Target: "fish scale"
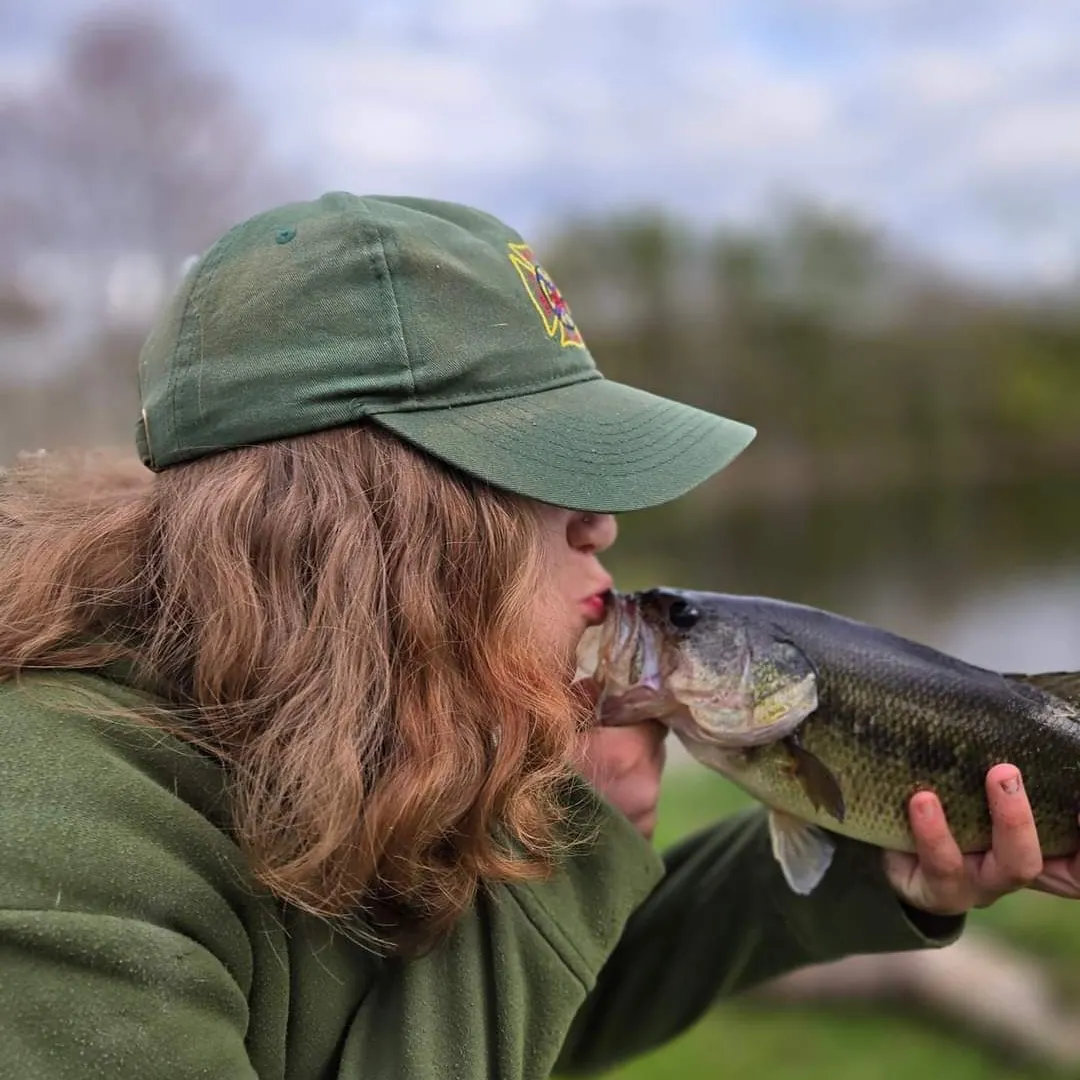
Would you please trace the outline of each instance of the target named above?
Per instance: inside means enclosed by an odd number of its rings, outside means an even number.
[[[928,722],[913,710],[909,722],[868,719],[862,709],[824,706],[801,723],[798,737],[803,748],[823,762],[835,776],[844,795],[846,813],[842,822],[812,803],[803,785],[793,774],[785,747],[776,744],[730,752],[726,760],[716,759],[721,771],[764,803],[834,831],[886,848],[911,851],[913,844],[907,817],[907,802],[917,790],[934,789],[941,801],[954,836],[964,851],[983,851],[990,847],[991,822],[983,791],[987,771],[1004,760],[1019,767],[1033,808],[1044,856],[1071,854],[1078,846],[1076,777],[1058,765],[1049,768],[1049,762],[1080,754],[1076,732],[1037,728],[1031,733],[1013,735],[989,730],[975,741],[963,741],[960,722],[950,723],[935,717]]]
[[[1005,674],[985,669],[880,628],[816,608],[775,599],[673,589],[654,589],[632,594],[614,594],[604,626],[595,630],[589,648],[602,666],[601,707],[606,723],[629,722],[650,714],[627,658],[647,646],[659,658],[660,682],[651,692],[652,715],[668,724],[698,761],[725,775],[773,811],[774,850],[794,888],[809,892],[828,863],[828,842],[799,831],[809,825],[893,850],[913,850],[907,806],[916,790],[931,789],[939,796],[955,839],[966,853],[990,848],[993,833],[985,791],[986,773],[1005,761],[1019,767],[1034,814],[1044,857],[1070,855],[1080,847],[1080,675],[1068,672],[1033,675]],[[633,716],[620,717],[619,700],[635,690]],[[680,605],[678,627],[666,615],[676,600]]]
[[[941,800],[956,840],[965,851],[981,851],[991,846],[991,822],[984,792],[986,772],[1004,760],[1020,769],[1035,816],[1045,856],[1069,854],[1080,845],[1077,813],[1080,808],[1080,711],[1035,687],[969,664],[877,628],[803,606],[749,598],[743,609],[774,624],[809,656],[819,675],[819,706],[799,727],[799,741],[837,775],[848,808],[842,832],[883,846],[911,850],[906,804],[914,791],[931,787]],[[786,781],[783,809],[812,811],[816,822],[835,829],[840,823],[814,811],[803,791],[797,800]],[[779,763],[757,762],[777,784]]]

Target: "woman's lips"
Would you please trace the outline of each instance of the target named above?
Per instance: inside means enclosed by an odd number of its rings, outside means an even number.
[[[606,591],[595,594],[582,601],[582,606],[591,624],[596,625],[603,621],[606,613],[607,602],[606,597]]]

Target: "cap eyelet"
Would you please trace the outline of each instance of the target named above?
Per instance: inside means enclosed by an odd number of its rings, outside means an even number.
[[[275,239],[278,244],[284,244],[289,242],[294,239],[296,232],[295,228],[280,229],[276,234]]]

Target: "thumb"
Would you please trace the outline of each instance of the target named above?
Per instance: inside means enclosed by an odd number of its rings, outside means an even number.
[[[918,872],[919,862],[917,856],[910,853],[886,849],[883,853],[883,865],[886,878],[891,887],[899,894],[907,899],[913,891],[913,885]]]

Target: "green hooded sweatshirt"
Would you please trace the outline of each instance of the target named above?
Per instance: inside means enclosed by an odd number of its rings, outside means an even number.
[[[573,804],[599,822],[598,837],[543,884],[497,888],[484,893],[445,942],[420,959],[380,959],[316,918],[276,901],[254,882],[226,825],[225,777],[218,763],[189,745],[115,714],[118,707],[146,704],[142,692],[101,675],[48,672],[0,685],[0,1075],[25,1080],[242,1080],[437,1080],[541,1080],[554,1073],[594,1073],[662,1044],[691,1026],[716,999],[803,964],[859,953],[943,946],[959,935],[964,921],[913,913],[888,890],[873,852],[845,842],[823,884],[807,899],[789,892],[772,858],[763,816],[758,810],[723,821],[660,855],[615,811],[582,784]]]

